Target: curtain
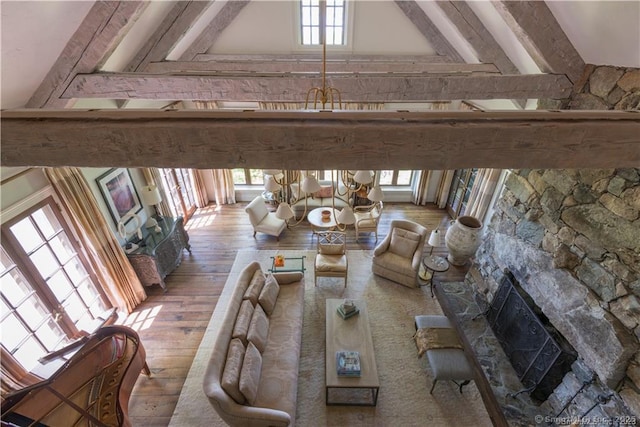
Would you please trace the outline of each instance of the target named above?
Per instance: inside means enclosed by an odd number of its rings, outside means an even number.
[[[22,366],[4,347],[0,347],[1,353],[0,359],[1,363],[1,396],[3,400],[6,394],[23,388],[36,383],[42,380],[41,378],[25,370]]]
[[[447,201],[455,171],[453,170],[446,170],[442,175],[436,195],[436,203],[439,209],[445,209]]]
[[[420,170],[422,171],[417,171],[418,177],[416,181],[417,185],[414,187],[412,196],[414,204],[419,205],[426,205],[427,201],[428,191],[429,184],[431,180],[432,174],[430,170]]]
[[[200,170],[194,169],[189,169],[189,172],[191,179],[196,200],[195,201],[197,207],[200,208],[206,207],[208,205],[209,201],[205,184]]]
[[[173,215],[170,207],[167,201],[167,193],[165,190],[159,169],[155,168],[140,168],[144,176],[147,185],[155,185],[159,189],[162,200],[156,207],[157,207],[159,215],[164,216],[170,217]]]
[[[496,188],[502,169],[479,169],[477,173],[465,211],[465,215],[473,216],[483,221]]]
[[[71,223],[78,232],[78,239],[87,252],[89,261],[99,281],[113,305],[128,314],[147,297],[141,284],[119,243],[108,226],[84,177],[77,168],[45,168],[44,172],[51,182],[63,205],[70,216]]]
[[[235,190],[232,171],[228,169],[213,169],[211,172],[213,180],[216,205],[228,204],[232,204],[236,203],[235,196]]]

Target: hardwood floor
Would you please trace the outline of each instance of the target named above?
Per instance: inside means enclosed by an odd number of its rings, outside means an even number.
[[[306,221],[294,228],[285,231],[278,242],[274,237],[259,233],[255,237],[244,208],[247,203],[240,202],[234,205],[210,206],[198,210],[185,226],[190,237],[192,253],[184,252],[182,264],[166,278],[167,292],[163,293],[159,286],[146,288],[148,297],[123,323],[138,331],[146,351],[148,364],[152,372],[151,379],[141,374],[134,388],[129,404],[129,415],[134,426],[166,426],[169,422],[191,364],[234,261],[237,251],[241,249],[252,249],[259,250],[315,248],[315,240],[311,240],[311,229]],[[424,207],[411,204],[396,204],[386,203],[379,228],[379,241],[387,234],[392,219],[409,219],[424,225],[430,230],[439,227],[443,233],[450,219],[446,211],[430,206]],[[356,243],[352,226],[348,232],[348,249],[372,250],[376,244],[374,236],[363,234]],[[443,280],[461,280],[466,272],[463,268],[451,267]],[[447,249],[443,246],[434,249],[434,253],[445,254]]]

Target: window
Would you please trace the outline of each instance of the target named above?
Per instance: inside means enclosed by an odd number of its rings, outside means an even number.
[[[461,215],[464,215],[467,203],[471,194],[471,190],[478,170],[476,167],[472,169],[464,169],[456,170],[452,182],[447,203],[447,210],[454,219]]]
[[[410,186],[412,182],[413,174],[413,170],[381,170],[379,173],[380,176],[379,183],[382,186]]]
[[[235,185],[264,185],[264,174],[262,169],[238,169],[233,169],[232,172],[233,177],[233,181]]]
[[[345,0],[327,0],[323,2],[319,0],[300,0],[301,41],[302,45],[320,45],[322,41],[322,35],[320,31],[322,18],[321,13],[321,5],[326,2],[326,15],[325,19],[326,41],[327,45],[345,45]]]
[[[95,327],[95,320],[102,316],[111,306],[92,273],[76,241],[52,199],[47,199],[2,225],[2,235],[0,277],[0,323],[2,330],[2,346],[27,370],[33,369],[40,357],[67,344],[83,330],[90,333]]]

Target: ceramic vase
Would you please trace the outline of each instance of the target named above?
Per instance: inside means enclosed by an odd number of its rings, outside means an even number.
[[[456,220],[452,221],[450,226],[445,235],[445,243],[449,252],[447,258],[450,263],[457,266],[462,266],[474,255],[481,243],[482,223],[476,218],[469,216],[459,216]]]

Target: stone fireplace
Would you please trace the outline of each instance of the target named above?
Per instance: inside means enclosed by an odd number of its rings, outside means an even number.
[[[485,230],[482,244],[477,253],[473,268],[475,275],[468,274],[466,281],[474,287],[477,299],[488,305],[496,294],[505,271],[509,271],[547,319],[577,353],[577,360],[541,408],[541,413],[580,417],[588,411],[590,416],[640,415],[640,360],[638,340],[640,336],[640,185],[640,168],[598,170],[512,170],[507,176],[503,193]]]

